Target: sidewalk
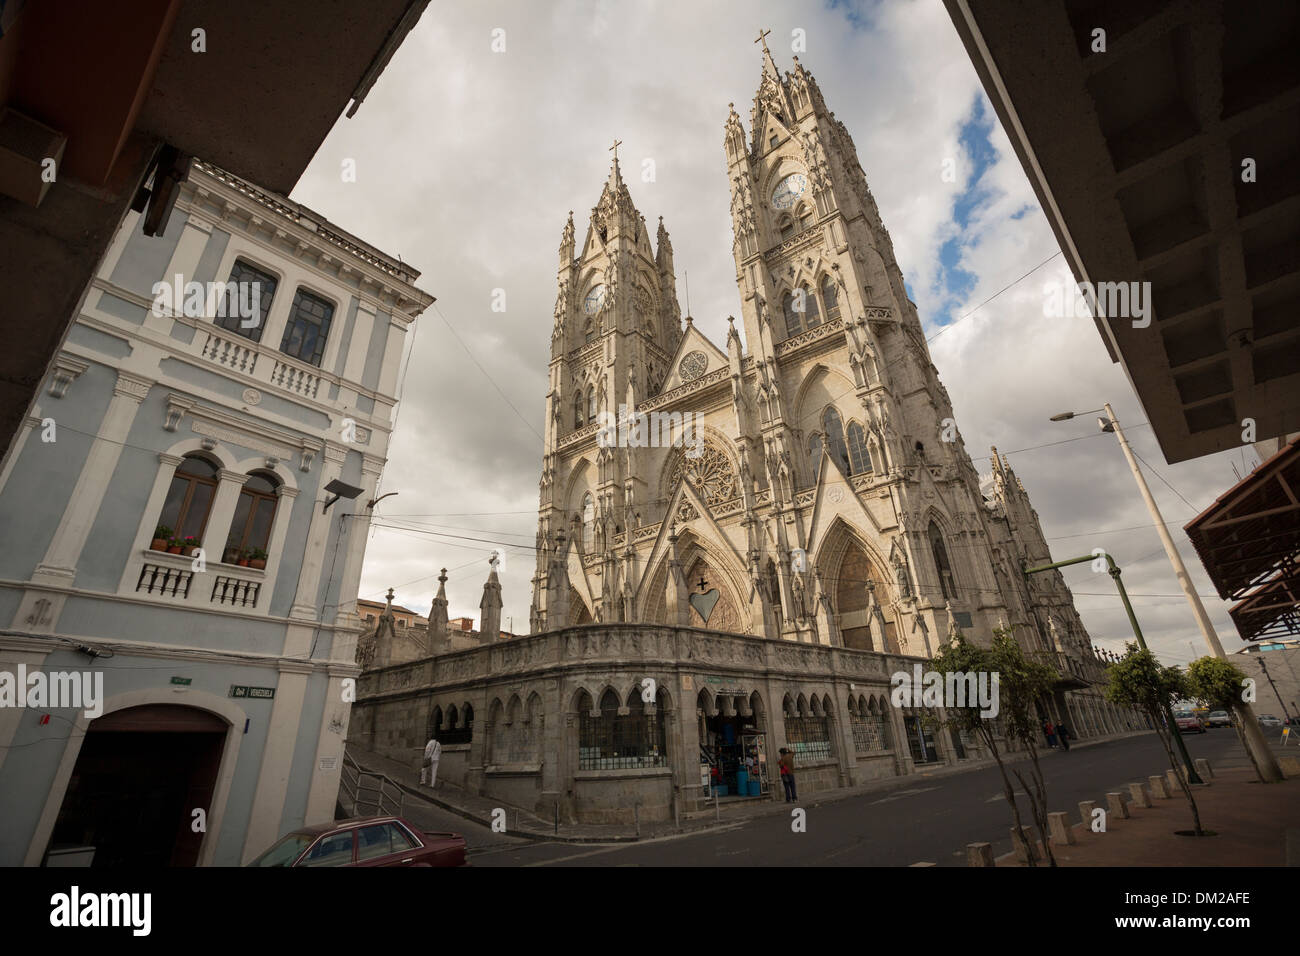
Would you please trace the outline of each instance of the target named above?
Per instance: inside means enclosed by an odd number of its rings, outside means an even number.
[[[1076,845],[1052,845],[1058,865],[1089,867],[1151,867],[1300,866],[1300,781],[1293,772],[1283,783],[1260,785],[1252,768],[1218,769],[1209,784],[1192,787],[1203,829],[1216,833],[1211,837],[1179,836],[1174,831],[1193,829],[1191,810],[1181,789],[1165,800],[1153,796],[1150,809],[1129,802],[1129,820],[1108,813],[1105,833],[1095,833],[1081,822],[1072,824]],[[1025,867],[1011,852],[995,860],[995,866]],[[1069,820],[1079,820],[1079,808],[1050,807],[1050,811],[1067,810]],[[1097,805],[1106,808],[1106,794],[1096,794]],[[1035,844],[1042,865],[1040,842]],[[1152,766],[1153,775],[1162,768]]]
[[[506,809],[509,832],[514,836],[550,842],[587,843],[621,843],[730,827],[757,817],[786,814],[786,807],[780,799],[721,801],[715,813],[714,806],[682,816],[679,823],[642,823],[639,833],[634,826],[560,823],[557,829],[554,819],[546,819],[497,799],[469,793],[440,781],[436,789],[420,784],[418,770],[409,764],[348,744],[347,753],[365,770],[381,773],[393,780],[408,796],[457,815],[482,826],[491,827],[493,812],[499,808]],[[906,791],[922,781],[985,769],[994,765],[992,759],[964,761],[954,765],[931,765],[910,775],[886,778],[857,786],[818,791],[801,802],[802,806],[813,808],[868,794],[894,790]],[[1138,731],[1098,740],[1077,741],[1071,749],[1084,748],[1149,732]],[[1002,756],[1007,763],[1027,758],[1023,753]]]

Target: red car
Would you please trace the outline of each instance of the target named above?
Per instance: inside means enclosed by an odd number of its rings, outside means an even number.
[[[289,833],[247,865],[253,867],[409,866],[456,867],[468,864],[465,839],[459,834],[451,832],[424,833],[403,818],[395,816],[375,816],[343,820],[299,829]]]
[[[1187,732],[1206,733],[1206,729],[1200,718],[1191,713],[1175,714],[1176,724],[1180,732]]]

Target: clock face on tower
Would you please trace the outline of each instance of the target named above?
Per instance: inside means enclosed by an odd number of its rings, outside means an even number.
[[[783,178],[777,185],[772,196],[772,205],[777,209],[782,210],[791,208],[804,193],[807,186],[806,177],[801,173],[793,173]]]
[[[604,302],[606,290],[604,284],[598,284],[591,289],[585,297],[583,306],[585,314],[592,315],[599,311]]]

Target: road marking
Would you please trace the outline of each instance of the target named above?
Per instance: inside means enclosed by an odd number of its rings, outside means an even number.
[[[918,863],[911,864],[909,868],[914,867],[932,867],[937,865],[931,862],[916,862]]]
[[[524,864],[525,867],[543,866],[632,848],[694,837],[713,836],[739,829],[744,825],[741,821],[726,826],[682,834],[675,834],[663,837],[640,841],[603,845],[599,848],[585,852]],[[559,844],[542,844],[547,847]]]
[[[872,802],[867,805],[877,805],[893,801],[901,798],[905,796],[915,795],[940,789],[939,787],[926,787],[928,788],[912,789],[897,792],[893,795]]]

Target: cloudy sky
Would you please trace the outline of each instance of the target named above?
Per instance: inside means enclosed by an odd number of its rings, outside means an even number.
[[[291,197],[423,272],[418,284],[439,300],[417,322],[382,490],[400,492],[379,507],[362,579],[361,597],[378,599],[392,585],[397,602],[426,613],[445,565],[452,616],[476,616],[491,549],[506,543],[503,624],[526,632],[558,244],[569,209],[582,230],[608,173],[614,138],[636,207],[652,225],[662,215],[673,242],[680,294],[689,282],[690,310],[702,332],[723,344],[728,314],[739,315],[722,136],[729,101],[747,124],[760,73],[759,28],[783,70],[801,30],[806,49],[798,54],[854,140],[972,456],[1005,453],[1033,499],[1058,560],[1105,547],[1121,566],[1148,640],[1166,662],[1182,662],[1206,650],[1114,437],[1099,433],[1094,416],[1050,424],[1050,414],[1112,403],[1138,454],[1156,468],[1148,480],[1229,651],[1241,642],[1180,528],[1256,462],[1250,450],[1166,465],[1128,383],[1108,358],[1091,319],[1045,317],[1047,289],[1072,280],[1037,203],[940,0],[888,0],[884,3],[657,0],[439,1],[425,12],[353,119],[340,119]],[[1066,573],[1094,642],[1119,650],[1130,633],[1110,580],[1082,566]],[[356,182],[341,182],[344,161],[356,161]],[[654,181],[640,181],[644,159],[653,159]],[[505,312],[491,310],[497,289],[505,290]]]

